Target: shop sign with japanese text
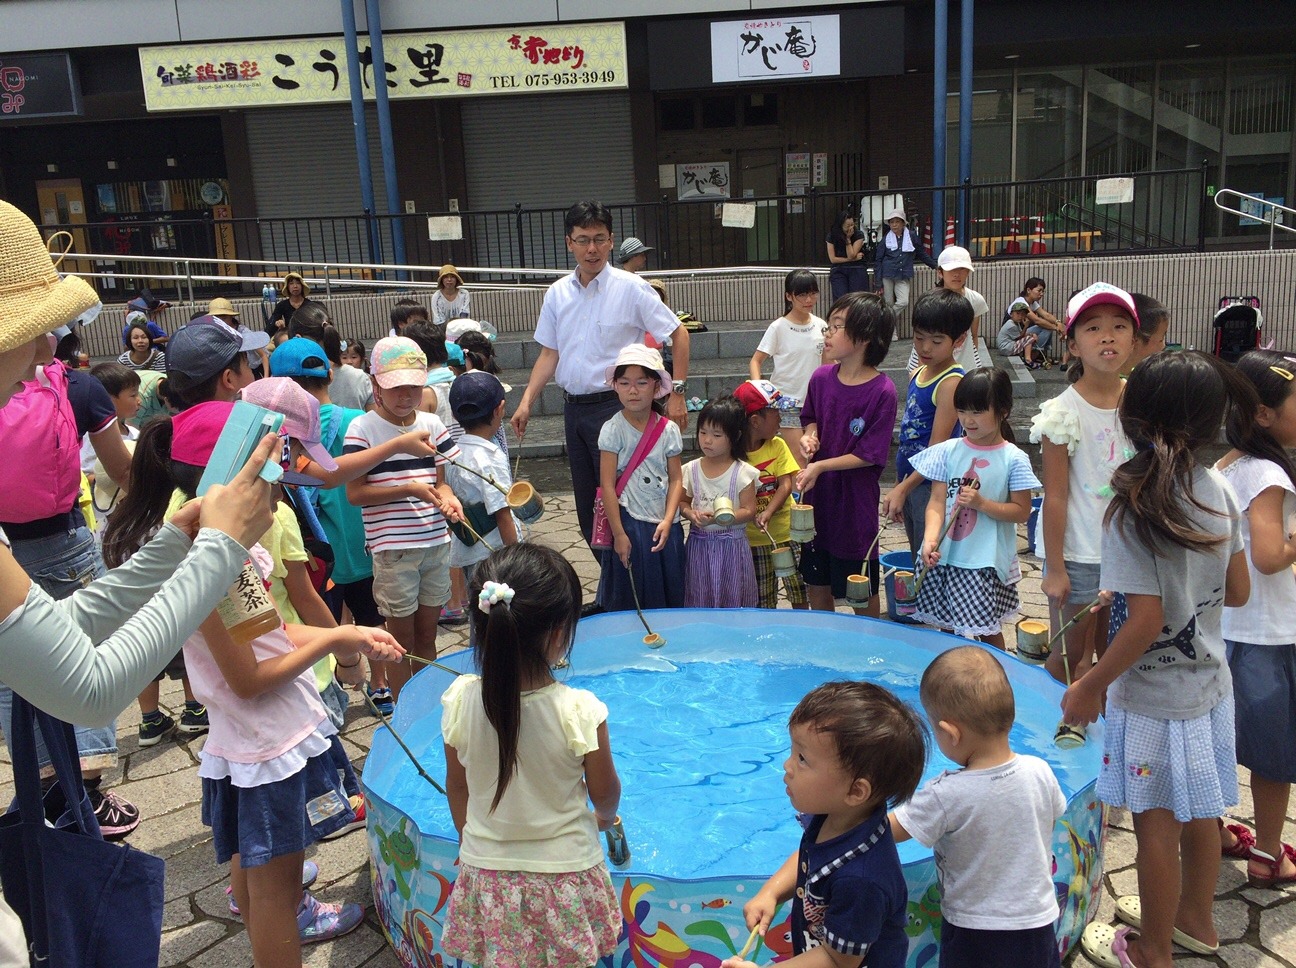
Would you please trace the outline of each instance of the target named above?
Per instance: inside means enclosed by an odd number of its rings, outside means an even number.
[[[749,81],[757,79],[838,76],[840,72],[840,31],[838,15],[790,15],[711,23],[712,79],[714,83]]]
[[[384,76],[390,98],[404,98],[622,89],[627,87],[626,46],[623,22],[384,34]],[[139,54],[148,111],[277,106],[350,101],[344,37],[310,39],[233,41],[207,44],[141,48]],[[372,100],[376,73],[367,37],[360,35],[359,50],[364,97]]]
[[[0,54],[0,120],[81,114],[80,89],[69,55],[65,52],[36,54]]]

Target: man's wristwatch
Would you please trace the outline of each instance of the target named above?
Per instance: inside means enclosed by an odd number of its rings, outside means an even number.
[[[685,380],[672,380],[672,392],[678,394],[684,394],[687,385]]]

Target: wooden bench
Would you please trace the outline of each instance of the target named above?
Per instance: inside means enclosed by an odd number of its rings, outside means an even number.
[[[1102,232],[1098,230],[1077,230],[1077,231],[1037,234],[1020,234],[1016,236],[1001,236],[979,237],[971,240],[979,249],[979,254],[981,258],[1001,254],[1000,250],[1007,242],[1016,241],[1022,246],[1022,255],[1029,255],[1031,243],[1042,239],[1046,242],[1067,241],[1075,242],[1079,250],[1087,252],[1092,251],[1093,240],[1102,238]]]

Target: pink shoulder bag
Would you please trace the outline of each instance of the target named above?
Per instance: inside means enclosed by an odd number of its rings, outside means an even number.
[[[650,422],[644,433],[629,462],[616,481],[615,490],[617,498],[621,495],[632,474],[651,451],[664,431],[667,419],[654,412],[655,423]],[[596,490],[594,502],[594,514],[590,544],[592,548],[604,550],[613,548],[613,536],[606,513],[601,487]]]

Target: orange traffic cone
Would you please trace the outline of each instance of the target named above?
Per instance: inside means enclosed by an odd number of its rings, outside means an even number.
[[[1020,230],[1018,218],[1014,216],[1010,221],[1010,238],[1006,244],[1005,249],[1005,254],[1021,254],[1021,246],[1018,238]]]
[[[1042,215],[1035,216],[1035,229],[1034,238],[1031,244],[1031,254],[1041,254],[1046,252],[1046,246],[1044,238],[1044,228]]]
[[[948,217],[945,230],[944,244],[946,247],[956,245],[956,225],[954,217]]]

